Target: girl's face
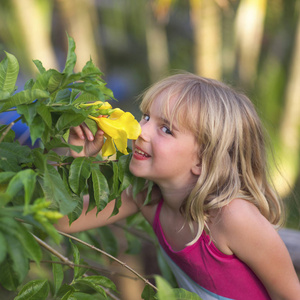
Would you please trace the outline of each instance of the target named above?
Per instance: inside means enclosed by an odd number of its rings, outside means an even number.
[[[162,113],[161,104],[164,94],[162,93],[153,103],[149,111],[145,112],[140,123],[142,129],[142,133],[133,145],[133,157],[130,164],[130,170],[135,176],[145,178],[153,181],[161,187],[186,187],[194,184],[200,174],[200,169],[198,155],[198,147],[196,143],[194,135],[189,131],[183,128],[179,128],[175,119],[172,123],[172,128],[171,130],[169,120],[166,120]],[[173,102],[171,98],[170,107],[172,111]]]

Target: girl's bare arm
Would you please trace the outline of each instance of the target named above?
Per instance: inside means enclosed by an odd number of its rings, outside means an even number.
[[[84,204],[82,213],[80,217],[70,225],[68,217],[66,216],[59,220],[58,224],[55,226],[57,230],[67,233],[71,233],[78,232],[94,228],[108,225],[125,218],[139,211],[137,204],[133,201],[131,197],[127,195],[125,190],[122,195],[122,204],[117,215],[111,216],[114,208],[115,202],[114,200],[108,203],[106,207],[101,211],[97,215],[97,209],[95,208],[87,213],[88,203],[89,199],[87,195],[84,198]]]
[[[293,300],[300,299],[300,284],[291,259],[287,249],[277,232],[269,222],[263,217],[255,206],[250,203],[240,199],[235,199],[222,212],[219,227],[226,239],[228,247],[232,252],[249,266],[262,282],[266,288],[271,298],[277,300],[281,299],[288,300]]]

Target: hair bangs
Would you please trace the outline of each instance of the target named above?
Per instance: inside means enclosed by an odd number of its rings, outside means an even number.
[[[183,85],[177,84],[164,84],[164,82],[160,82],[160,83],[151,87],[142,95],[143,99],[140,105],[141,113],[147,113],[150,109],[154,101],[159,97],[161,102],[160,110],[161,117],[169,121],[172,130],[172,124],[176,124],[179,130],[188,130],[194,132],[195,128],[197,128],[196,119],[192,117],[193,121],[189,119],[187,123],[187,116],[196,116],[196,114],[192,112],[194,108],[191,102],[192,97],[190,97],[185,93]],[[173,105],[171,110],[170,106],[171,101]],[[190,100],[186,99],[190,98]]]

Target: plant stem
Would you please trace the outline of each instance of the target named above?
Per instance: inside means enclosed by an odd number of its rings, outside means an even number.
[[[23,118],[21,117],[18,118],[14,121],[7,125],[7,127],[3,133],[2,134],[0,138],[0,143],[1,143],[7,134],[14,124],[20,120],[21,119]]]
[[[118,263],[133,273],[139,278],[146,284],[150,285],[153,289],[157,291],[157,288],[150,282],[136,271],[130,267],[125,263],[121,261],[113,256],[102,250],[79,239],[73,236],[63,232],[59,231],[58,231],[60,234],[76,241],[104,255],[110,258]]]
[[[98,164],[102,164],[110,162],[116,162],[119,160],[105,160],[101,161],[94,161],[91,163]],[[68,163],[52,163],[49,165],[54,166],[58,166],[58,167],[66,165],[71,165],[71,162],[66,162]]]
[[[32,234],[36,241],[44,248],[51,253],[57,257],[63,262],[71,268],[74,269],[75,264],[67,258],[60,253],[54,249],[49,245],[43,241],[33,234]],[[116,300],[120,300],[120,299],[110,292],[110,290],[102,286],[101,287],[112,299]],[[87,273],[82,276],[87,277],[88,277]]]
[[[11,128],[15,123],[13,122],[11,122],[7,127],[3,133],[2,134],[0,138],[0,143],[1,143]]]

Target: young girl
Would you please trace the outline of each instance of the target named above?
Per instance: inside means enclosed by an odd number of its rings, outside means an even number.
[[[134,143],[130,171],[136,176],[151,180],[156,184],[153,190],[151,204],[143,205],[146,192],[142,192],[134,199],[128,191],[122,193],[122,205],[118,214],[110,218],[114,205],[114,201],[110,202],[96,217],[96,210],[86,213],[87,203],[85,203],[82,215],[69,226],[66,218],[60,222],[59,229],[68,232],[75,232],[97,227],[107,225],[140,211],[153,227],[159,241],[162,251],[178,282],[179,286],[196,293],[204,299],[300,299],[300,285],[287,249],[275,229],[282,221],[282,203],[270,186],[267,180],[266,158],[262,126],[250,100],[220,82],[191,74],[185,73],[171,76],[153,85],[144,95],[141,105],[143,116],[141,122],[142,133]],[[94,137],[84,124],[71,130],[69,143],[85,146],[79,155],[94,156],[99,152],[103,143],[103,133],[100,128]]]

